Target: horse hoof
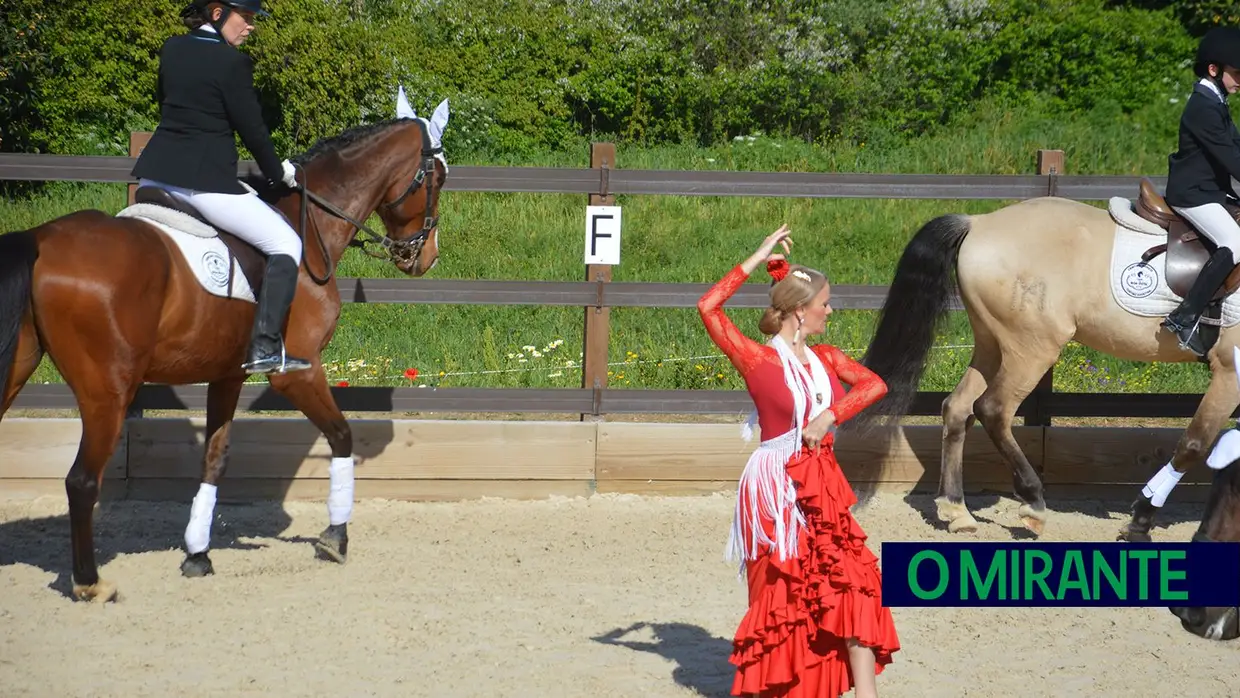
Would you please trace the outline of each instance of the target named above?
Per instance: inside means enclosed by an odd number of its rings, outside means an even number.
[[[1043,534],[1046,522],[1033,517],[1026,516],[1021,518],[1022,525],[1036,536],[1040,536]]]
[[[973,533],[978,530],[979,525],[975,518],[969,512],[965,511],[964,513],[951,520],[948,525],[948,531],[952,533]]]
[[[348,541],[347,524],[328,526],[321,534],[319,540],[315,543],[316,557],[320,559],[344,564],[347,560]]]
[[[184,577],[191,578],[203,577],[214,574],[213,566],[206,551],[198,553],[187,555],[181,566],[181,571]]]
[[[1046,510],[1037,510],[1026,504],[1020,507],[1018,511],[1022,524],[1027,529],[1037,536],[1041,536],[1044,531],[1047,519],[1047,514]]]
[[[98,603],[106,603],[110,601],[116,601],[118,597],[118,587],[113,583],[100,579],[93,585],[82,585],[74,584],[73,588],[74,596],[81,601],[88,601]]]
[[[1126,527],[1120,531],[1116,539],[1119,542],[1144,543],[1148,543],[1152,542],[1152,538],[1148,532],[1136,531]]]
[[[963,517],[972,518],[968,510],[963,501],[957,502],[945,497],[939,497],[935,499],[936,509],[936,514],[941,523],[951,523]]]

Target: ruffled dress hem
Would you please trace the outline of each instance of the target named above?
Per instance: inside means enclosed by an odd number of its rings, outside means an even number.
[[[737,667],[731,694],[794,698],[838,696],[852,689],[854,681],[848,659],[847,639],[854,638],[875,651],[875,673],[880,675],[900,647],[890,610],[882,606],[879,559],[866,546],[867,536],[849,509],[857,500],[833,456],[833,437],[827,436],[817,453],[801,447],[787,462],[784,471],[795,492],[795,512],[763,512],[759,530],[757,518],[738,516],[740,538],[749,544],[744,546],[750,593],[749,607],[735,634],[730,662]],[[754,539],[782,543],[787,539],[774,534],[775,521],[796,522],[795,555],[774,548],[753,556]],[[761,487],[758,472],[742,476],[740,503],[746,502],[752,489]],[[746,510],[738,504],[738,515]]]

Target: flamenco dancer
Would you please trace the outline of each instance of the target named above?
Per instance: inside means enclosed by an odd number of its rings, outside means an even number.
[[[777,244],[790,254],[790,230],[784,225],[767,237],[750,257],[732,269],[699,300],[698,309],[710,337],[742,375],[756,408],[745,428],[747,437],[756,418],[763,439],[743,471],[729,544],[729,560],[741,559],[748,579],[748,608],[734,637],[730,660],[737,668],[731,695],[791,698],[835,698],[855,688],[857,698],[877,697],[876,678],[900,648],[891,612],[882,605],[879,560],[866,545],[867,536],[849,510],[857,499],[833,455],[835,428],[886,394],[883,380],[830,344],[806,345],[806,338],[823,332],[830,309],[830,287],[822,272],[799,265],[789,266],[784,254],[772,254]],[[725,314],[721,307],[763,261],[774,281],[769,302],[758,327],[770,340],[765,346],[744,336]],[[846,394],[841,380],[852,387]]]

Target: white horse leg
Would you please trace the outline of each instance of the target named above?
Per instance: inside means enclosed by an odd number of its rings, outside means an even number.
[[[238,380],[221,383],[211,383],[208,388],[207,413],[203,473],[199,490],[192,503],[190,518],[185,531],[186,556],[181,565],[182,575],[188,577],[201,577],[215,573],[208,555],[211,525],[214,513],[217,485],[226,470],[230,431],[243,382]]]

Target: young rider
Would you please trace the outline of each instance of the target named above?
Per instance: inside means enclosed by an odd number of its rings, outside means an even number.
[[[1232,186],[1231,178],[1240,179],[1240,134],[1228,111],[1227,98],[1240,88],[1240,28],[1219,27],[1209,31],[1200,42],[1194,70],[1199,80],[1188,100],[1180,121],[1178,150],[1169,157],[1169,174],[1165,199],[1171,207],[1218,247],[1181,303],[1162,324],[1177,335],[1182,346],[1200,356],[1206,352],[1197,329],[1200,317],[1208,303],[1240,260],[1240,225],[1233,214],[1240,205],[1240,200]]]

